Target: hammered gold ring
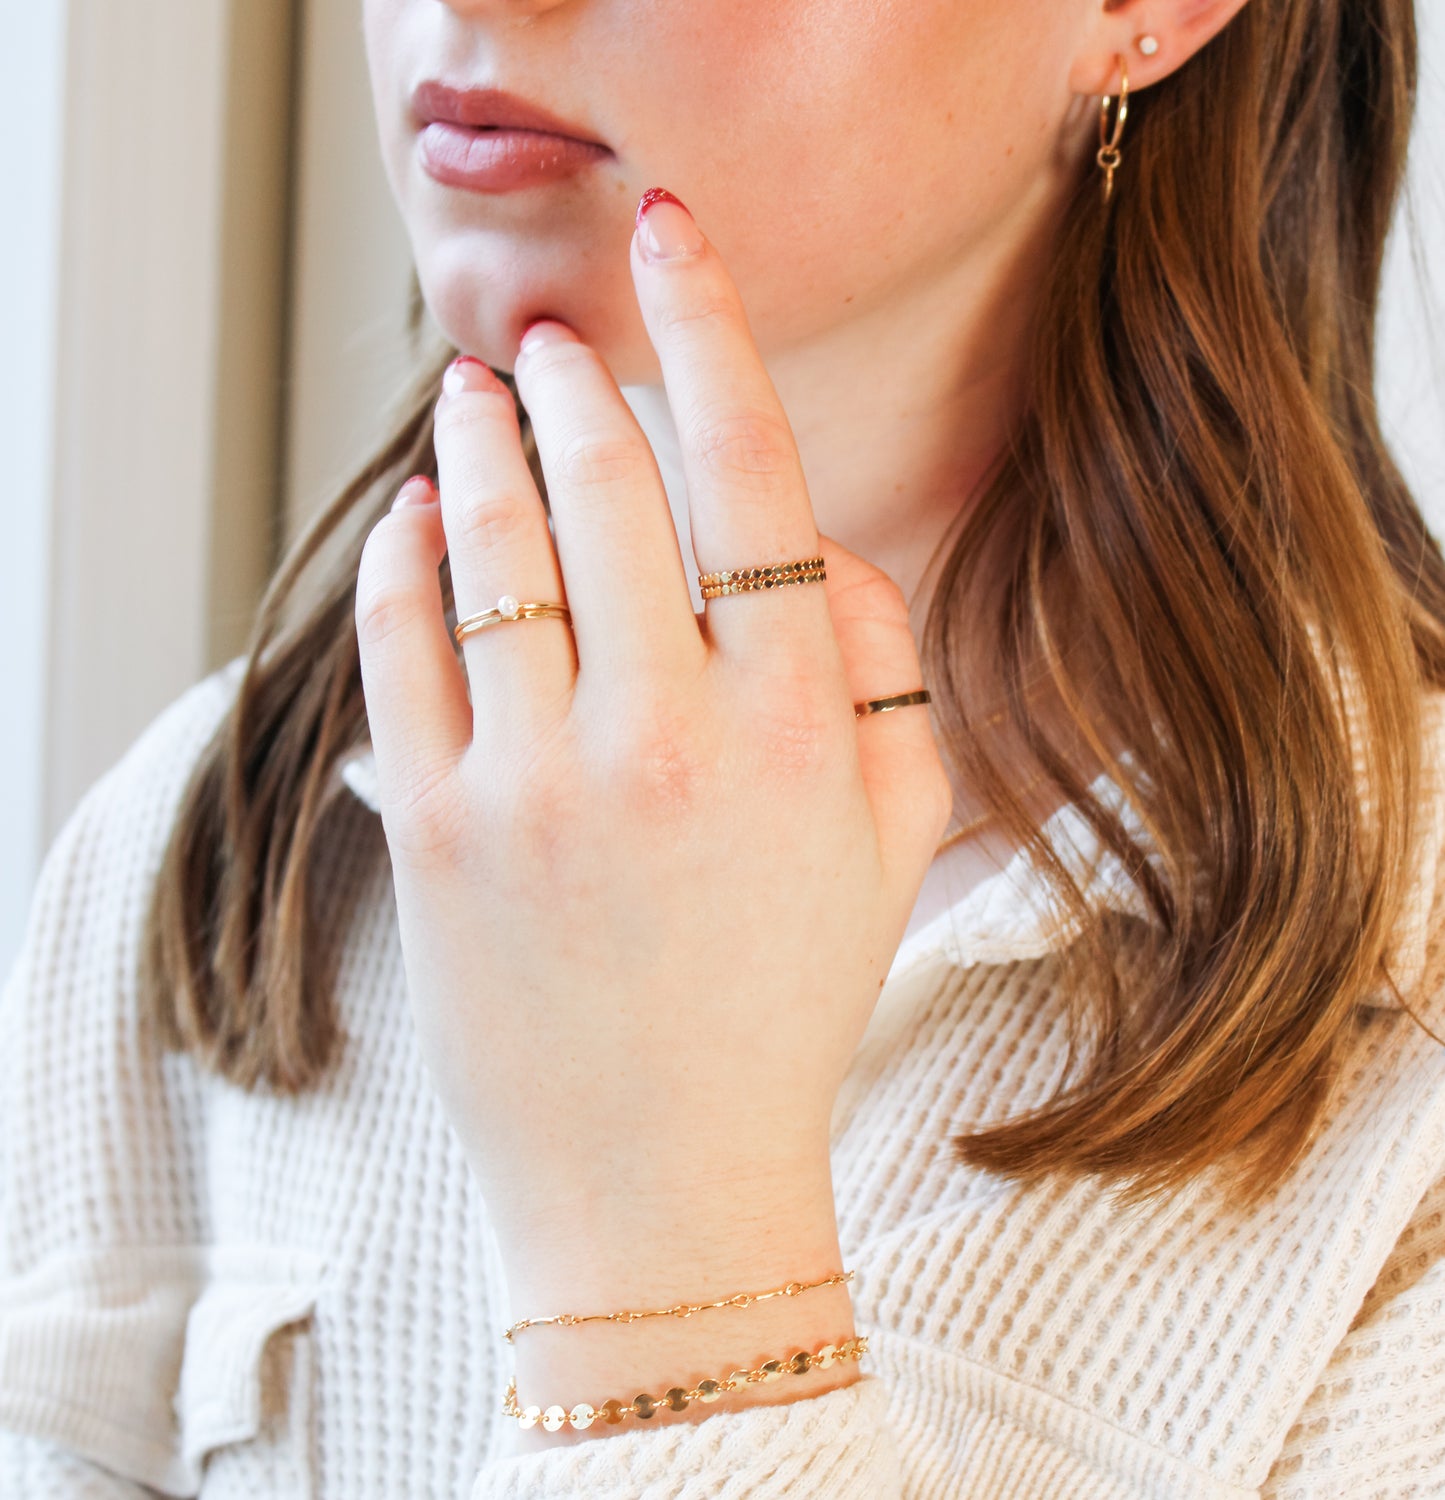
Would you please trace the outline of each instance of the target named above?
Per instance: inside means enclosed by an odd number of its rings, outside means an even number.
[[[570,611],[566,605],[559,602],[521,601],[510,595],[502,595],[495,607],[471,615],[458,622],[452,633],[459,644],[465,636],[495,624],[517,620],[552,617],[562,618],[570,622]]]
[[[915,704],[926,704],[931,702],[931,693],[924,688],[854,704],[856,717],[861,717],[871,713],[888,711],[894,709]]]

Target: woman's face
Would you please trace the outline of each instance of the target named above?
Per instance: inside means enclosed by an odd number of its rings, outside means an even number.
[[[461,349],[510,371],[523,328],[540,315],[560,318],[603,355],[619,385],[656,383],[661,375],[636,302],[627,253],[638,198],[650,186],[666,187],[686,203],[731,269],[763,357],[818,338],[851,321],[928,305],[927,287],[980,255],[991,260],[1029,237],[1087,165],[1098,101],[1083,91],[1108,83],[1088,49],[1097,5],[1083,0],[589,0],[363,0],[366,44],[385,169],[409,235],[423,293],[443,333]],[[582,171],[508,192],[442,185],[424,167],[412,90],[425,79],[509,90],[574,123],[611,152]]]

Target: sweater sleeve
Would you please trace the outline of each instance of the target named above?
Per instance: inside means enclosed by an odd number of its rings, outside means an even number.
[[[1443,1177],[1427,1192],[1292,1427],[1261,1491],[1262,1500],[1416,1500],[1445,1496],[1445,1181]]]
[[[48,1442],[9,1431],[0,1431],[0,1494],[35,1500],[153,1500],[159,1492],[106,1471],[68,1451]]]
[[[0,986],[0,1496],[116,1500],[198,1494],[206,1453],[260,1425],[255,1403],[264,1337],[303,1312],[314,1285],[313,1267],[292,1267],[284,1252],[263,1246],[210,1245],[202,1181],[204,1142],[199,1099],[192,1072],[148,1043],[135,985],[137,945],[151,883],[189,767],[217,723],[235,679],[234,663],[196,684],[159,714],[120,760],[89,788],[50,846],[33,889],[19,953]]]
[[[1160,1467],[1162,1456],[1137,1452],[1132,1439],[1117,1433],[1118,1453],[1103,1452],[1097,1426],[1084,1431],[1054,1404],[998,1391],[965,1361],[869,1330],[878,1353],[890,1349],[888,1375],[866,1375],[854,1385],[782,1406],[715,1413],[699,1424],[643,1429],[493,1461],[477,1475],[468,1500],[703,1500],[767,1500],[828,1495],[833,1500],[901,1500],[915,1493],[1000,1496],[1195,1494],[1198,1477]],[[1422,1200],[1292,1426],[1258,1495],[1265,1500],[1445,1500],[1445,1184],[1442,1177]],[[910,1389],[906,1413],[890,1412],[889,1391],[901,1371]],[[956,1489],[935,1489],[945,1472]]]
[[[901,1500],[906,1493],[900,1455],[887,1412],[888,1384],[879,1376],[866,1374],[852,1384],[784,1404],[714,1412],[700,1422],[631,1430],[489,1462],[477,1476],[468,1500],[670,1500],[769,1500],[775,1497],[829,1496],[829,1500]]]

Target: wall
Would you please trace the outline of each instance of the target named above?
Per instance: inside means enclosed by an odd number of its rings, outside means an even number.
[[[38,860],[76,801],[166,703],[240,647],[272,554],[279,510],[278,474],[290,131],[291,0],[151,0],[139,7],[98,0],[7,7],[0,123],[5,200],[19,202],[0,239],[4,331],[0,450],[19,459],[0,567],[0,606],[9,649],[0,654],[0,701],[11,707],[0,753],[6,796],[0,859],[0,962],[9,967]]]
[[[1377,384],[1385,431],[1437,537],[1445,537],[1445,316],[1445,280],[1438,271],[1445,252],[1445,7],[1436,0],[1422,0],[1417,6],[1421,41],[1422,69],[1418,115],[1412,142],[1408,202],[1395,224],[1389,249],[1377,358]]]
[[[52,0],[48,5],[13,6],[5,21],[11,44],[0,51],[0,175],[9,228],[0,239],[0,449],[6,456],[10,488],[5,509],[6,545],[0,552],[0,695],[6,707],[6,726],[0,730],[0,887],[0,963],[6,964],[17,943],[35,864],[49,828],[42,800],[48,689],[55,668],[49,631],[53,457],[56,387],[54,326],[58,299],[61,102],[68,14],[65,0]]]

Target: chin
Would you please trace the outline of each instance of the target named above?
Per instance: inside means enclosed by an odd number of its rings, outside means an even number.
[[[437,326],[451,344],[498,370],[511,373],[523,331],[533,322],[545,317],[565,323],[602,358],[618,385],[661,383],[661,370],[635,299],[629,276],[625,281],[626,305],[618,306],[619,299],[606,299],[578,285],[558,287],[541,284],[535,277],[524,279],[458,270],[452,265],[445,274],[419,274],[423,297]]]

